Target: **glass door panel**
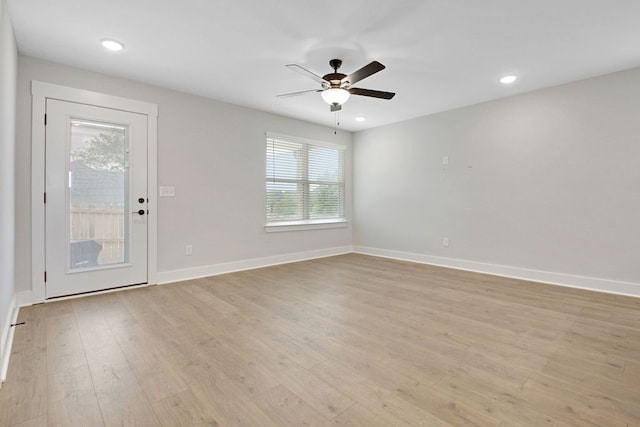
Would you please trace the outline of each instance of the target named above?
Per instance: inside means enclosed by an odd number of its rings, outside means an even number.
[[[129,178],[128,155],[128,126],[73,118],[70,120],[69,138],[69,224],[69,269],[73,270],[128,263],[128,225],[127,216],[129,212],[128,199]]]

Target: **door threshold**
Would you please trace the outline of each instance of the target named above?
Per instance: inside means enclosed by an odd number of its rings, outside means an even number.
[[[110,293],[133,289],[143,288],[151,285],[148,283],[143,283],[139,284],[127,285],[106,289],[104,290],[92,291],[61,296],[46,298],[45,303],[49,302],[53,302],[66,300],[80,298],[90,296]]]

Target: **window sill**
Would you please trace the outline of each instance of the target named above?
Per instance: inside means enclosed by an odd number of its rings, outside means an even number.
[[[293,221],[285,221],[270,223],[265,225],[265,230],[268,232],[278,232],[290,231],[311,230],[319,229],[340,228],[348,227],[348,221],[344,218],[340,218],[338,219],[311,220]]]

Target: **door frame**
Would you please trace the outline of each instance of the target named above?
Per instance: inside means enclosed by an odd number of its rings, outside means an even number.
[[[31,84],[32,105],[31,150],[31,276],[32,303],[41,303],[46,301],[45,282],[45,210],[44,195],[46,187],[45,182],[45,115],[47,98],[131,112],[146,115],[147,119],[148,156],[147,183],[149,201],[148,208],[151,214],[147,217],[148,225],[148,247],[147,276],[149,285],[157,284],[157,139],[157,127],[158,105],[150,103],[81,89],[62,86],[33,80]]]

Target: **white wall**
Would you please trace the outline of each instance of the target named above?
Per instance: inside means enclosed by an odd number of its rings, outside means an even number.
[[[264,231],[265,193],[264,185],[265,155],[265,130],[308,138],[342,143],[350,147],[352,135],[346,132],[333,133],[333,129],[174,91],[86,71],[20,55],[18,62],[17,179],[18,194],[17,201],[17,279],[20,289],[30,289],[30,125],[30,81],[36,80],[141,100],[158,104],[158,182],[160,186],[175,186],[176,198],[159,198],[158,265],[161,281],[216,271],[216,265],[246,266],[245,260],[266,259],[294,253],[323,253],[334,248],[350,247],[352,242],[351,228],[270,233]],[[193,256],[185,256],[185,244],[193,244]],[[347,189],[347,200],[351,199],[351,188]],[[352,210],[349,202],[346,213]]]
[[[15,198],[14,194],[15,176],[15,122],[17,51],[11,23],[6,8],[4,0],[0,0],[0,363],[5,364],[8,357],[7,341],[9,337],[9,328],[12,312],[12,302],[15,294],[14,283],[14,240]]]
[[[433,115],[358,133],[354,139],[354,243],[358,251],[564,284],[640,295],[640,68]],[[443,247],[443,237],[450,238],[450,247]],[[449,165],[443,165],[443,156],[449,156]]]

